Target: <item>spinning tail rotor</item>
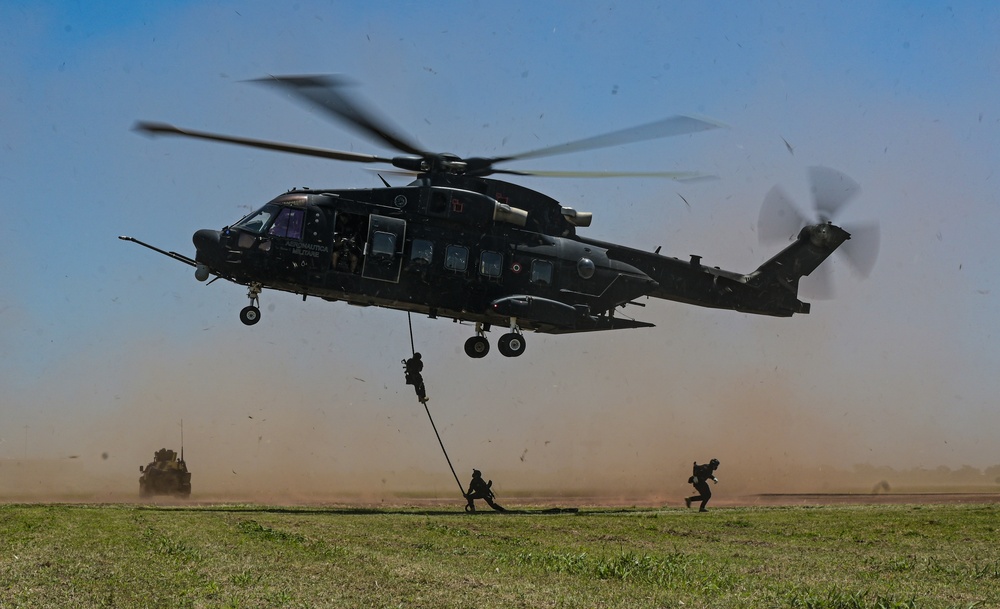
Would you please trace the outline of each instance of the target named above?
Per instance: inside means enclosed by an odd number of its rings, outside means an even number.
[[[760,213],[758,227],[758,237],[762,244],[786,243],[806,234],[815,239],[820,237],[824,225],[833,224],[837,216],[860,192],[860,186],[845,174],[827,167],[815,166],[809,168],[809,181],[815,220],[803,214],[781,187],[775,186],[766,194]],[[879,247],[880,229],[878,223],[847,223],[840,226],[852,236],[839,250],[854,272],[861,278],[866,278],[872,270],[877,259]],[[812,276],[815,280],[810,291],[818,298],[831,298],[833,294],[832,283],[828,273],[829,266],[822,266]]]

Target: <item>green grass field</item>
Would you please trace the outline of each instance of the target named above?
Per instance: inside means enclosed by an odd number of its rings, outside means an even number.
[[[581,508],[578,513],[545,514],[537,507],[510,514],[464,514],[459,507],[367,509],[343,507],[275,507],[232,505],[169,507],[126,505],[11,505],[0,505],[0,607],[504,607],[692,607],[861,608],[1000,607],[1000,505],[886,505],[811,507],[722,508],[704,514],[683,510]]]

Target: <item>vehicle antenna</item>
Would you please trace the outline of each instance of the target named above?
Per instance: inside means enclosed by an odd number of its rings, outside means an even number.
[[[180,422],[181,434],[181,461],[184,462],[184,449],[183,428],[183,420],[182,418]]]

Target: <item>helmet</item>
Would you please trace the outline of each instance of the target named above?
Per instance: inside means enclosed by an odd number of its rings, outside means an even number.
[[[421,359],[421,355],[419,352],[415,352],[413,356],[415,359],[419,360]]]
[[[477,469],[474,469],[473,472],[473,477],[481,477],[481,471]]]
[[[718,459],[713,458],[710,462],[710,465],[717,467],[721,464],[720,463]]]

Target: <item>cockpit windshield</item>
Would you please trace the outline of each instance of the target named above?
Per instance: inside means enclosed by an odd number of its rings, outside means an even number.
[[[269,204],[259,210],[245,217],[232,227],[258,234],[262,234],[264,230],[270,223],[280,210],[280,206]]]
[[[268,235],[296,239],[302,239],[303,227],[305,217],[305,210],[301,208],[295,208],[287,207],[282,209],[268,231]]]

